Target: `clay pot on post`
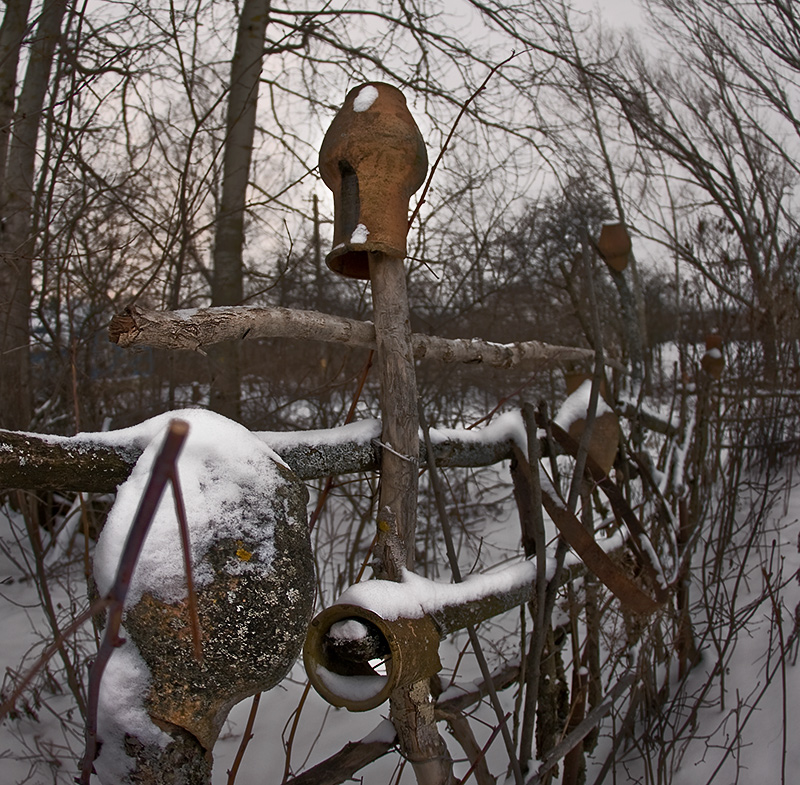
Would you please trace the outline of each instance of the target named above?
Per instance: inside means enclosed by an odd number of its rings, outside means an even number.
[[[618,451],[620,432],[618,417],[609,403],[605,380],[601,380],[598,408],[593,425],[588,447],[589,454],[607,475],[611,471]],[[566,389],[568,400],[575,396],[575,401],[584,398],[580,406],[585,411],[588,404],[592,374],[579,371],[570,371],[565,374]],[[586,426],[586,415],[570,419],[566,429],[575,442],[580,442]]]
[[[623,222],[603,224],[597,244],[597,248],[604,261],[614,270],[621,272],[626,268],[632,247],[631,239]]]
[[[706,350],[701,359],[701,366],[707,375],[716,381],[721,378],[725,365],[725,361],[722,349],[722,338],[717,332],[706,335],[705,342]]]
[[[408,206],[410,197],[424,182],[428,163],[424,141],[399,89],[385,83],[370,83],[351,89],[328,130],[322,143],[319,162],[322,179],[334,194],[334,228],[333,249],[325,259],[329,267],[345,276],[369,280],[369,252],[380,252],[394,258],[405,258],[408,227]]]

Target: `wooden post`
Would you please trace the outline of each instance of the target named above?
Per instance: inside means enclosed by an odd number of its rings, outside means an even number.
[[[417,496],[418,486],[419,426],[416,383],[405,272],[402,259],[374,252],[368,254],[377,348],[377,365],[381,383],[382,452],[379,505],[378,577],[396,580],[400,579],[403,565],[411,570],[414,562]],[[390,699],[392,717],[402,752],[412,764],[419,785],[450,785],[453,781],[452,762],[445,743],[437,730],[429,681],[425,680],[397,689]]]
[[[396,523],[396,533],[405,548],[405,567],[413,568],[418,483],[419,429],[417,402],[417,390],[411,336],[408,300],[403,260],[371,252],[369,261],[377,348],[377,365],[381,383],[382,451],[379,504],[381,511],[391,511]]]

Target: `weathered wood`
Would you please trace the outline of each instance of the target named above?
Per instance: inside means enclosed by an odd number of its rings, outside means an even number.
[[[382,419],[381,441],[383,448],[381,462],[380,508],[390,510],[395,517],[398,534],[406,549],[406,567],[413,569],[419,465],[419,426],[415,369],[411,345],[410,315],[403,260],[374,252],[369,257],[377,351],[377,366],[381,389],[380,399]]]
[[[124,447],[111,447],[95,442],[90,439],[50,437],[29,433],[1,430],[0,435],[0,488],[85,491],[90,492],[112,492],[127,478],[143,449],[132,446]]]
[[[286,780],[286,785],[338,785],[342,783],[351,781],[356,773],[366,766],[389,752],[393,749],[395,742],[380,740],[376,741],[362,740],[355,742],[349,742],[339,751],[324,761],[296,776]]]
[[[125,443],[120,439],[110,445],[109,434],[84,433],[74,437],[49,436],[30,433],[0,430],[0,489],[5,488],[98,492],[113,492],[128,476],[143,449],[142,445],[132,441]],[[281,445],[273,442],[274,433],[258,433],[283,459],[300,479],[307,480],[354,473],[376,471],[380,466],[382,448],[370,438],[333,438],[339,429],[331,429],[306,436],[301,432],[281,436]],[[445,467],[477,467],[495,464],[511,456],[512,444],[506,435],[494,440],[474,441],[474,431],[470,431],[467,439],[449,438],[434,445],[437,465]],[[425,451],[420,449],[420,460],[426,460]],[[376,437],[380,427],[378,423],[375,428]]]
[[[225,341],[284,337],[344,344],[369,348],[376,348],[375,324],[317,312],[275,307],[220,307],[169,312],[152,311],[133,306],[113,318],[109,327],[109,340],[123,348],[138,347],[200,351],[205,347]],[[593,351],[584,348],[559,346],[533,341],[499,344],[479,339],[450,339],[420,334],[410,334],[414,359],[434,361],[447,364],[482,364],[502,368],[525,366],[542,366],[574,361],[591,361],[594,356]]]
[[[403,260],[372,252],[369,256],[369,270],[372,290],[377,352],[377,365],[381,385],[382,445],[380,496],[379,504],[384,520],[394,522],[392,527],[379,527],[376,550],[385,551],[383,540],[398,538],[403,546],[406,567],[413,570],[415,539],[419,462],[419,427],[416,378],[412,348],[408,300]],[[438,732],[428,679],[394,689],[390,699],[391,715],[402,753],[412,764],[418,785],[449,785],[454,781],[451,760],[444,741]],[[385,564],[386,574],[377,576],[397,579],[398,564]]]

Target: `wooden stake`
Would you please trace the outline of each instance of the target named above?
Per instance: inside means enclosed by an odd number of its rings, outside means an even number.
[[[377,350],[377,366],[381,383],[382,445],[383,444],[379,509],[391,511],[396,522],[397,535],[405,547],[405,566],[413,569],[418,483],[419,429],[415,370],[411,340],[409,308],[403,260],[371,252],[369,260]]]
[[[403,260],[378,253],[369,253],[369,261],[377,350],[377,364],[381,386],[382,446],[377,553],[381,554],[376,571],[380,577],[398,580],[401,576],[403,558],[408,569],[413,568],[418,484],[419,426],[417,403],[417,390],[411,336],[407,290]],[[397,689],[390,698],[392,718],[403,754],[413,765],[418,785],[451,785],[454,781],[451,761],[445,742],[437,731],[428,679]]]

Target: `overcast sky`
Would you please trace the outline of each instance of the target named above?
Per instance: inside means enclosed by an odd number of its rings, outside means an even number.
[[[624,27],[635,26],[641,18],[641,13],[638,2],[634,0],[573,0],[575,6],[588,11],[598,11],[609,24],[615,27]]]

